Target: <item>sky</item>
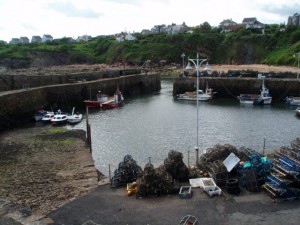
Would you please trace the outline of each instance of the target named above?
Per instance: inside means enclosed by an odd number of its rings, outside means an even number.
[[[90,35],[93,37],[100,35],[110,35],[126,31],[129,32],[140,32],[144,29],[150,29],[155,25],[159,25],[163,24],[168,25],[173,23],[180,24],[185,22],[187,26],[197,26],[207,21],[212,26],[217,26],[225,19],[232,19],[234,22],[241,23],[243,18],[252,17],[256,17],[258,21],[267,24],[280,23],[287,23],[288,17],[300,12],[300,0],[229,0],[225,1],[221,0],[191,0],[187,1],[177,0],[25,0],[0,0],[0,39],[8,42],[13,38],[18,38],[22,36],[27,36],[30,40],[33,35],[43,36],[45,34],[50,34],[54,38],[71,37],[76,38],[83,35]]]

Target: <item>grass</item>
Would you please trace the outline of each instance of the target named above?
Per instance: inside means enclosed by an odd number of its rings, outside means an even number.
[[[55,127],[48,130],[49,135],[50,134],[63,133],[69,131],[67,129],[59,127]]]

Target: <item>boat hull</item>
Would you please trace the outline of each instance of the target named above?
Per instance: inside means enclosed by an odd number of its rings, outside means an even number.
[[[180,100],[195,101],[197,101],[197,98],[189,97],[179,96],[175,99]],[[211,97],[207,96],[204,97],[202,96],[198,98],[198,101],[207,101],[211,99]]]
[[[51,120],[51,123],[54,125],[63,124],[67,123],[68,115],[64,114],[59,114],[55,115]]]
[[[71,124],[75,124],[81,122],[82,120],[82,114],[78,114],[80,115],[73,115],[68,117],[67,122]]]
[[[115,102],[102,102],[87,100],[85,100],[84,103],[85,106],[91,108],[97,108],[108,109],[112,109],[120,107],[122,105],[123,101]]]
[[[86,107],[93,108],[101,108],[102,107],[102,103],[97,101],[84,100],[86,101],[83,102]]]
[[[251,98],[239,97],[240,103],[243,104],[261,105],[266,105],[271,104],[272,100],[272,97],[260,98],[259,97],[255,98]]]

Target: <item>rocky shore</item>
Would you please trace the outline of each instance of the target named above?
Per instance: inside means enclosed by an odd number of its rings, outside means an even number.
[[[35,215],[45,215],[51,211],[85,194],[97,186],[99,178],[93,162],[92,156],[86,143],[85,138],[85,131],[81,130],[69,130],[59,127],[59,128],[47,126],[36,127],[28,129],[20,129],[2,133],[0,139],[0,218],[16,209],[27,212],[22,216]]]

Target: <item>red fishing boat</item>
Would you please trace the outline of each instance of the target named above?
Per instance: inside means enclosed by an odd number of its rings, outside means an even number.
[[[97,108],[110,109],[117,108],[121,105],[124,100],[124,98],[121,92],[120,92],[118,88],[117,90],[112,97],[99,91],[97,95],[97,99],[95,100],[87,100],[83,101],[85,106],[88,107],[93,108]]]

